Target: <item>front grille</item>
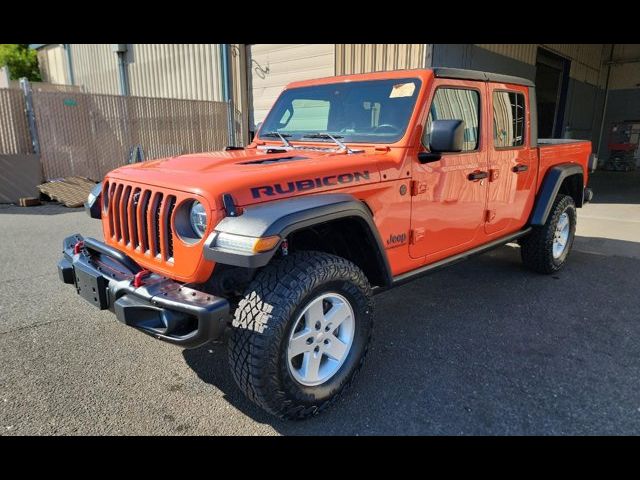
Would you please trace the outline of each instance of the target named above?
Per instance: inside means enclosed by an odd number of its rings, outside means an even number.
[[[173,212],[175,207],[176,201],[175,197],[170,196],[167,210],[167,215],[165,221],[165,230],[169,232],[167,239],[167,254],[169,258],[173,258],[173,235],[171,232],[171,220]]]
[[[171,227],[171,217],[176,204],[176,197],[149,189],[120,184],[114,182],[106,185],[109,233],[112,241],[116,242],[127,249],[139,252],[163,261],[173,263],[173,233]]]

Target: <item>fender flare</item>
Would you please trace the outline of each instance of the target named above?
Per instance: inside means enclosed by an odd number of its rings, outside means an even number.
[[[257,268],[267,265],[281,244],[282,240],[271,250],[267,252],[250,254],[222,249],[214,246],[217,235],[221,232],[252,237],[266,237],[278,235],[283,239],[293,232],[312,226],[344,218],[352,218],[363,223],[373,245],[377,245],[375,258],[384,275],[386,281],[389,285],[392,279],[391,272],[385,248],[370,211],[366,204],[349,194],[318,194],[273,201],[245,207],[241,215],[234,217],[226,217],[218,223],[204,244],[204,258],[222,264],[251,268]]]
[[[579,164],[561,164],[553,166],[549,169],[542,182],[537,196],[529,224],[535,226],[544,225],[547,219],[564,179],[574,175],[580,175],[584,177],[584,170]]]

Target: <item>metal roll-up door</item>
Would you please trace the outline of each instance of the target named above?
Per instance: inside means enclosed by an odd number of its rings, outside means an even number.
[[[256,124],[263,121],[270,108],[286,85],[290,82],[331,76],[335,75],[335,44],[254,44],[249,46],[247,58],[250,102],[250,127],[253,132]]]

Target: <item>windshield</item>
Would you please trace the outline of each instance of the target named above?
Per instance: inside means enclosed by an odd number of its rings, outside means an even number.
[[[322,139],[329,142],[333,142],[328,134],[342,142],[369,143],[394,143],[403,137],[414,108],[421,84],[420,80],[413,78],[339,83],[289,89],[284,91],[275,104],[260,129],[260,140],[277,138],[279,133],[290,141],[301,140],[308,141]]]

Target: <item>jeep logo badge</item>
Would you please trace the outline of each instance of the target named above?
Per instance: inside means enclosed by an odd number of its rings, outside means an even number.
[[[407,234],[405,233],[400,233],[402,234],[393,235],[395,234],[390,234],[390,235],[386,241],[387,245],[397,246],[401,245],[405,243],[407,238]]]

